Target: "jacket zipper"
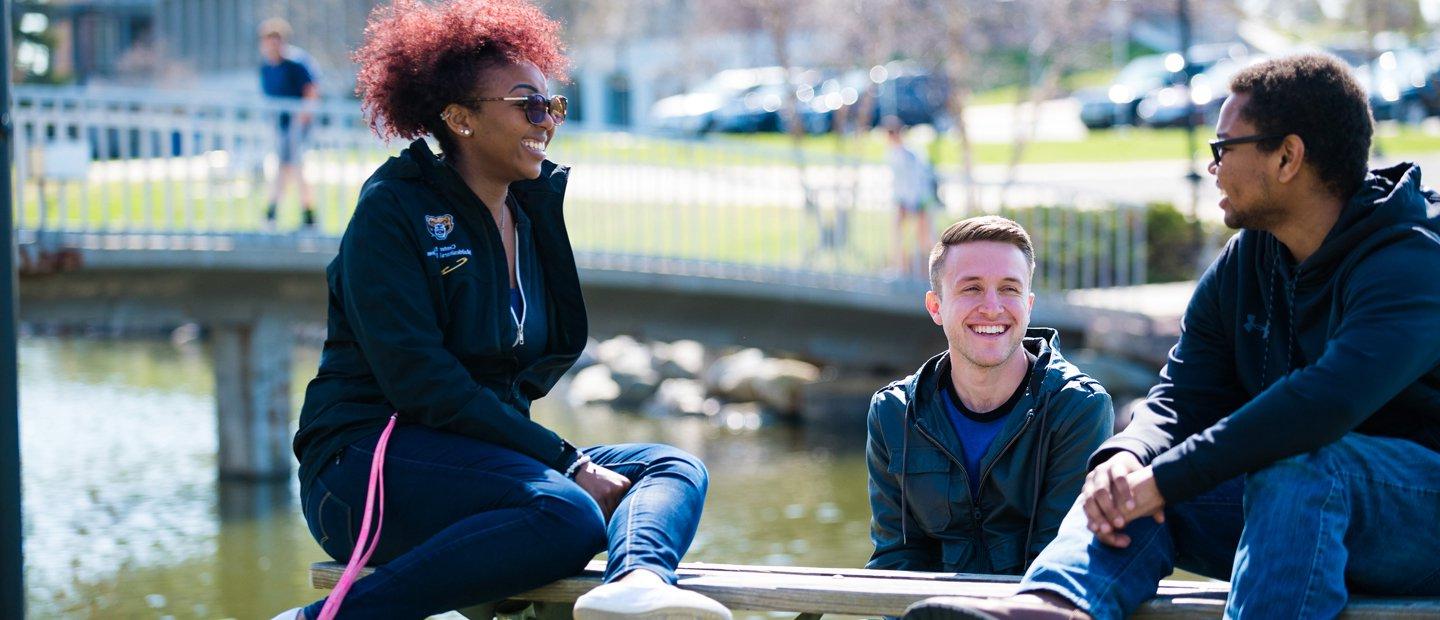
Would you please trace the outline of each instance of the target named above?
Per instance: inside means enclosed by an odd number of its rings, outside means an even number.
[[[507,304],[509,313],[516,327],[516,338],[512,344],[513,349],[525,344],[524,325],[529,306],[525,299],[525,288],[524,283],[521,252],[519,247],[518,226],[518,221],[514,229],[514,244],[516,255],[516,279],[521,299],[522,308],[520,314],[516,315],[512,304]],[[503,208],[510,209],[508,202]]]
[[[988,547],[983,526],[983,515],[978,506],[977,498],[971,495],[969,487],[969,474],[962,461],[929,432],[924,425],[917,421],[915,427],[922,436],[948,457],[960,469],[964,482],[963,491],[968,499],[971,510],[970,516],[979,540],[980,547],[984,549],[984,554],[988,565],[994,564],[989,559]]]
[[[1004,454],[1009,451],[1028,427],[1035,416],[1035,410],[1032,408],[1027,411],[1026,417],[1021,426],[1017,431],[1003,447],[997,455],[996,459],[992,461],[981,471],[980,482],[982,486],[989,473]]]
[[[983,526],[983,514],[978,505],[977,498],[970,494],[968,473],[962,461],[929,432],[924,425],[917,421],[915,425],[916,430],[927,440],[948,457],[960,469],[965,482],[964,492],[970,500],[971,516],[978,534],[980,545],[984,550],[987,563],[993,571],[994,564],[990,556]],[[1034,408],[1027,410],[1026,417],[1021,426],[1010,438],[993,460],[981,471],[978,486],[982,486],[993,466],[1011,449],[1028,427],[1035,415]]]
[[[463,203],[469,202],[483,217],[488,223],[479,226],[486,231],[481,235],[488,235],[489,230],[495,230],[494,240],[499,241],[496,252],[491,255],[498,253],[499,287],[501,291],[500,299],[503,311],[510,314],[516,325],[517,335],[511,349],[524,343],[523,328],[524,315],[528,308],[524,309],[518,319],[514,314],[509,302],[508,271],[508,259],[505,254],[503,242],[503,233],[489,215],[487,206],[472,192],[444,185],[437,181],[426,178],[427,183],[442,193],[449,193],[453,199]],[[522,282],[520,276],[520,260],[518,244],[518,222],[515,228],[517,261],[517,282],[520,286],[522,299],[524,295]],[[510,208],[511,196],[507,193],[506,199],[502,201],[502,208],[506,209]],[[451,168],[458,180],[458,171]],[[470,220],[471,227],[475,225],[476,221]]]

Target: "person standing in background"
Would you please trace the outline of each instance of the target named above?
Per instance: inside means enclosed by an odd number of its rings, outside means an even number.
[[[303,101],[313,103],[319,101],[320,96],[315,72],[308,56],[304,51],[288,43],[292,32],[291,25],[282,18],[271,18],[264,21],[259,28],[259,43],[262,60],[259,72],[261,88],[264,95],[291,104]],[[316,227],[313,192],[304,177],[301,158],[313,117],[308,105],[292,113],[293,104],[277,115],[276,130],[276,153],[278,161],[278,170],[266,210],[266,228],[274,229],[278,204],[289,181],[293,179],[299,191],[303,210],[301,223],[307,231]]]
[[[933,202],[933,173],[928,164],[913,150],[904,143],[904,127],[899,118],[888,115],[882,122],[889,145],[887,152],[887,160],[892,176],[892,193],[897,211],[894,231],[895,265],[902,275],[918,275],[924,271],[922,251],[930,245],[932,232],[927,210]],[[913,221],[915,229],[913,247],[907,240],[907,223]]]

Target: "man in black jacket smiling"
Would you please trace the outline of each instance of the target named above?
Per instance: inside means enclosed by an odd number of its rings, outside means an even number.
[[[1175,566],[1232,582],[1226,617],[1331,618],[1342,612],[1351,590],[1365,595],[1440,595],[1440,539],[1433,528],[1440,519],[1440,232],[1440,195],[1422,188],[1418,166],[1404,164],[1366,174],[1372,124],[1365,91],[1341,62],[1327,55],[1302,55],[1265,62],[1237,73],[1218,122],[1209,171],[1216,177],[1226,224],[1241,229],[1201,279],[1184,317],[1182,337],[1132,425],[1095,452],[1082,496],[1020,585],[1021,596],[1003,602],[935,598],[912,607],[907,618],[978,618],[1123,617],[1135,611]]]

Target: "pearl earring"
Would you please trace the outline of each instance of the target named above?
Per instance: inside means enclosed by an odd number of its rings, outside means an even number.
[[[472,135],[472,130],[468,128],[463,128],[460,133],[464,136],[468,137]]]

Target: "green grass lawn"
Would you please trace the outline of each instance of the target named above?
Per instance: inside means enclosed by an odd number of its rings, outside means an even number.
[[[780,204],[735,205],[722,203],[628,202],[575,198],[566,201],[567,228],[576,250],[774,268],[869,274],[898,269],[893,213],[885,210],[832,207],[809,209]],[[38,186],[27,184],[19,225],[33,229],[42,217],[45,230],[244,233],[262,231],[265,189],[236,180],[220,183],[166,181],[147,184],[120,182],[46,187],[43,209]],[[1108,230],[1116,224],[1115,215],[1102,211],[1077,213],[1065,208],[1008,212],[1031,228],[1040,244],[1050,244],[1052,263],[1069,265],[1065,282],[1082,283],[1073,272],[1081,254],[1116,257]],[[335,236],[342,232],[353,209],[357,188],[323,183],[315,187],[321,232]],[[293,200],[281,205],[278,230],[295,230],[299,225],[299,207]],[[942,217],[931,217],[930,239],[948,222]],[[915,241],[906,239],[917,261],[922,249]],[[1052,268],[1046,266],[1039,277],[1049,280]]]
[[[1104,86],[1111,84],[1117,71],[1106,68],[1073,73],[1061,79],[1061,90],[1067,93],[1084,88]],[[1018,84],[1005,86],[975,93],[970,98],[969,105],[984,105],[1015,104],[1018,98],[1020,90]]]
[[[821,227],[836,217],[830,210],[818,215],[804,209],[780,205],[683,204],[652,202],[636,203],[573,199],[566,201],[566,218],[574,245],[585,250],[753,264],[801,266],[819,248]],[[167,181],[150,183],[117,182],[59,186],[51,184],[43,190],[27,182],[17,221],[23,227],[53,230],[219,232],[255,232],[263,229],[266,189],[247,184]],[[318,183],[314,188],[322,233],[338,234],[344,230],[358,195],[358,188]],[[858,244],[849,244],[843,262],[856,267],[879,259],[890,237],[865,235]],[[871,230],[888,225],[888,211],[855,211],[848,216],[851,230]],[[279,207],[278,229],[289,230],[299,226],[299,209],[293,197]]]
[[[703,168],[721,165],[759,165],[794,166],[795,145],[788,134],[711,134],[699,139],[683,139],[617,132],[571,132],[559,131],[551,148],[551,158],[569,164],[654,165],[684,168]],[[1026,145],[1021,164],[1084,163],[1111,163],[1184,159],[1187,153],[1187,139],[1183,128],[1126,128],[1090,131],[1082,141],[1041,141]],[[882,135],[875,132],[859,136],[811,135],[801,137],[800,148],[808,163],[823,164],[855,160],[879,165],[885,162],[886,144]],[[1402,156],[1440,152],[1440,137],[1413,126],[1385,125],[1377,133],[1376,144],[1388,156]],[[1008,165],[1014,148],[1008,143],[975,143],[973,154],[978,165]],[[937,165],[948,167],[959,165],[959,146],[953,135],[946,135],[929,150]],[[376,165],[384,159],[380,149],[361,151],[312,152],[311,157],[329,157],[337,162],[374,161]],[[1198,163],[1209,159],[1206,141],[1214,137],[1212,128],[1204,127],[1195,131],[1195,158]]]
[[[832,269],[844,272],[872,272],[892,264],[893,214],[885,210],[815,211],[783,204],[734,204],[721,197],[687,198],[662,195],[631,202],[571,197],[565,208],[576,248],[582,250],[782,267]],[[268,187],[250,172],[222,180],[121,180],[39,187],[31,179],[19,184],[23,192],[16,225],[28,229],[109,231],[248,232],[263,230]],[[578,165],[650,165],[675,168],[702,169],[730,166],[792,166],[792,146],[785,135],[720,136],[701,141],[680,141],[625,134],[576,133],[557,140],[551,157]],[[1031,145],[1024,160],[1031,163],[1106,162],[1172,159],[1185,150],[1185,134],[1179,130],[1132,129],[1127,131],[1098,131],[1079,142],[1042,142]],[[314,186],[322,233],[337,235],[345,228],[359,193],[359,181],[336,179]],[[836,150],[875,163],[883,161],[883,142],[877,137],[843,140],[830,136],[805,137],[801,147],[812,162],[833,161]],[[1391,157],[1440,151],[1440,140],[1415,128],[1386,126],[1377,141]],[[366,172],[384,156],[378,150],[361,152],[313,151],[314,161],[332,164],[356,162],[348,176]],[[979,163],[1002,163],[1009,157],[1009,145],[977,145],[976,154]],[[300,211],[293,196],[280,206],[278,229],[292,230],[299,226]],[[951,141],[939,148],[939,165],[952,166],[958,161]],[[1069,239],[1074,236],[1060,231],[1073,225],[1062,220],[1050,237]],[[1097,247],[1074,250],[1096,256],[1106,251]],[[101,178],[135,179],[139,176],[115,175]]]

